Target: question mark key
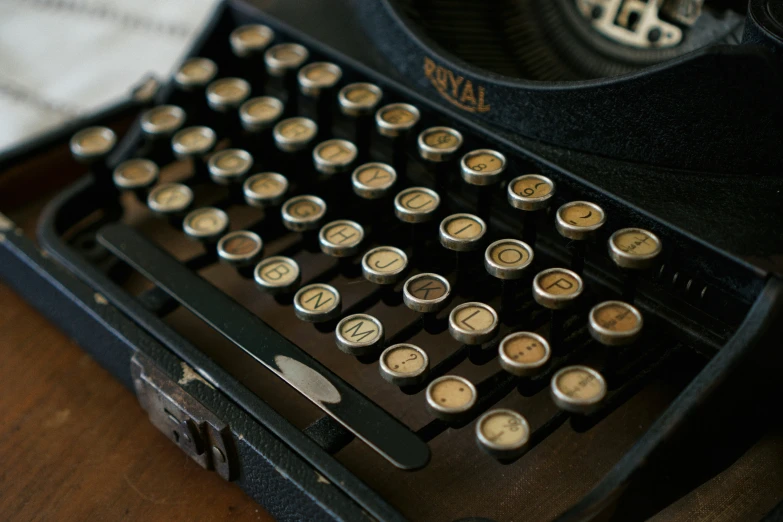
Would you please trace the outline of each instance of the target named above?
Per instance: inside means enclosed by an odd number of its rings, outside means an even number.
[[[429,358],[424,350],[413,344],[402,343],[390,346],[381,354],[379,362],[379,369],[382,377],[387,381],[398,386],[408,386],[420,383],[426,379],[429,371]]]

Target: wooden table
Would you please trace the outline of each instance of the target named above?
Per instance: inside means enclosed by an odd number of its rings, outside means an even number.
[[[236,520],[269,521],[273,518],[236,486],[201,468],[177,448],[148,422],[146,413],[140,408],[133,393],[124,388],[84,352],[5,285],[0,284],[0,419],[0,520],[55,520],[59,522],[93,520]]]

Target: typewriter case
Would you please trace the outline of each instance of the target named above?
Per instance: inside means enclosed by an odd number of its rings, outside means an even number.
[[[247,370],[252,361],[238,356],[219,359],[225,341],[182,309],[172,323],[155,316],[134,297],[152,286],[137,277],[133,291],[111,279],[113,259],[94,240],[101,226],[121,217],[102,212],[90,178],[83,178],[53,197],[40,217],[37,243],[24,235],[11,220],[0,215],[0,271],[5,281],[78,342],[136,395],[154,424],[196,462],[236,483],[280,520],[529,520],[638,519],[649,517],[731,463],[756,439],[775,403],[775,370],[780,368],[783,333],[783,285],[770,260],[782,250],[776,233],[756,252],[765,258],[753,265],[692,234],[693,230],[656,217],[645,206],[580,175],[580,156],[479,125],[466,116],[369,70],[363,65],[241,2],[222,3],[188,55],[209,57],[219,63],[229,60],[228,35],[235,26],[256,22],[271,26],[282,40],[299,42],[309,48],[312,60],[323,59],[339,64],[350,78],[363,78],[382,86],[391,98],[416,103],[427,121],[445,122],[459,128],[470,140],[502,147],[518,169],[535,169],[553,177],[569,196],[593,198],[621,222],[652,228],[679,252],[643,286],[655,297],[642,301],[643,312],[660,317],[661,339],[676,339],[682,346],[646,376],[603,417],[584,424],[568,421],[557,426],[521,459],[505,467],[479,451],[473,439],[472,425],[443,429],[433,439],[433,460],[419,471],[399,471],[355,439],[347,441],[345,430],[265,369]],[[332,336],[308,329],[324,346],[317,353],[322,362],[374,399],[385,394],[412,409],[424,407],[422,395],[406,396],[382,381],[373,365],[357,365],[357,374],[339,372],[343,355],[335,350]],[[112,159],[113,164],[133,155],[140,139],[138,124],[133,124]],[[587,269],[587,279],[606,292],[616,290],[618,282],[603,274],[606,265]],[[252,302],[252,281],[201,274],[222,289],[248,285],[243,298]],[[156,222],[136,218],[131,214],[122,218],[154,237]],[[558,262],[565,252],[544,240],[541,256]],[[502,214],[491,226],[509,231],[514,219]],[[628,174],[615,160],[607,160],[617,178]],[[157,95],[160,104],[174,95],[170,85]],[[287,336],[305,335],[289,332],[299,324],[289,312]],[[632,173],[660,170],[665,175],[678,172],[637,166]],[[454,189],[455,206],[465,205],[465,195]],[[591,173],[601,162],[593,158],[584,161]],[[376,381],[350,381],[374,373]],[[26,213],[8,215],[20,222]],[[199,336],[214,347],[199,346]]]

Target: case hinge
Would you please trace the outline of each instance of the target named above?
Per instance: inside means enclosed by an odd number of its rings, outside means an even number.
[[[227,424],[220,419],[192,396],[174,380],[158,368],[151,359],[137,352],[131,360],[131,372],[137,397],[142,407],[147,411],[151,423],[205,469],[213,470],[226,480],[233,480],[237,477],[238,464],[231,432]]]

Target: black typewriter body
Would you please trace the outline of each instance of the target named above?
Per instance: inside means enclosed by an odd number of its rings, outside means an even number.
[[[285,198],[313,194],[327,202],[324,223],[350,219],[362,225],[365,235],[358,253],[338,259],[321,252],[313,232],[295,232],[282,225],[279,202],[263,209],[247,206],[238,187],[214,183],[192,162],[177,160],[134,123],[101,172],[99,168],[59,193],[47,206],[39,221],[38,249],[8,221],[0,221],[4,278],[71,334],[138,396],[154,425],[200,464],[239,484],[280,520],[639,520],[650,517],[734,461],[766,425],[760,413],[770,407],[783,332],[783,286],[772,261],[783,249],[775,219],[783,216],[779,201],[756,197],[779,186],[780,151],[770,153],[758,179],[719,171],[710,179],[726,189],[711,203],[686,211],[673,210],[669,186],[683,189],[674,199],[687,206],[707,178],[666,165],[645,166],[622,159],[597,157],[532,140],[486,124],[394,73],[383,74],[242,2],[223,2],[187,56],[208,58],[218,64],[217,78],[237,77],[249,80],[253,96],[275,96],[284,103],[284,118],[304,115],[319,124],[318,135],[302,151],[287,153],[275,147],[270,129],[253,136],[243,130],[235,113],[219,114],[209,108],[203,93],[184,92],[172,81],[159,92],[154,105],[178,105],[186,114],[184,126],[205,125],[217,131],[217,150],[244,149],[253,157],[252,172],[280,172],[290,183]],[[291,295],[273,296],[260,290],[251,272],[219,262],[214,243],[195,242],[182,231],[182,216],[168,219],[153,215],[138,194],[117,191],[105,175],[130,158],[151,158],[160,168],[160,182],[182,182],[194,192],[193,208],[216,207],[227,213],[231,231],[249,230],[263,238],[263,258],[286,256],[299,264],[301,285],[331,284],[342,299],[340,316],[316,325],[297,319]],[[309,51],[307,62],[335,63],[343,72],[337,88],[316,102],[298,94],[296,87],[253,70],[264,65],[233,55],[228,34],[244,24],[264,24],[274,31],[274,43],[299,43]],[[336,320],[363,312],[383,323],[386,345],[411,342],[429,355],[429,377],[414,385],[400,386],[384,381],[379,372],[380,349],[358,358],[336,349]],[[388,196],[364,201],[352,189],[350,171],[321,175],[313,168],[312,147],[332,137],[357,143],[359,150],[351,169],[367,161],[394,164],[398,177]],[[339,112],[335,91],[353,82],[369,82],[384,91],[380,106],[397,102],[416,106],[421,116],[410,135],[394,139],[378,134],[371,118],[359,123]],[[556,371],[574,364],[596,368],[606,376],[606,397],[586,415],[558,409],[550,394],[550,382]],[[530,426],[525,453],[498,460],[476,445],[476,419],[498,407],[522,413]],[[609,300],[630,300],[645,318],[639,339],[624,349],[601,344],[587,332],[591,307]],[[517,330],[537,332],[552,343],[551,359],[538,372],[519,378],[498,365],[498,342]],[[636,275],[618,268],[608,255],[607,243],[613,232],[630,226],[654,233],[663,247],[652,266]],[[572,267],[584,281],[584,292],[571,308],[552,312],[535,301],[531,282],[539,271]],[[460,375],[475,384],[475,405],[463,416],[443,420],[426,408],[427,383],[446,375]],[[448,330],[450,310],[464,302],[484,302],[499,312],[499,327],[490,341],[470,345],[456,339]],[[488,244],[504,239],[526,239],[536,255],[520,281],[502,281],[486,273],[483,255]],[[452,292],[447,308],[426,315],[408,308],[401,294],[407,277],[432,272],[447,278]],[[403,249],[410,260],[406,277],[384,288],[362,277],[362,253],[384,244]],[[439,222],[461,212],[482,217],[488,229],[477,252],[452,252],[439,244]],[[565,239],[555,226],[559,206],[574,201],[592,202],[605,211],[606,221],[589,240]],[[553,180],[556,190],[549,205],[530,218],[508,203],[508,181],[532,172]],[[469,185],[459,174],[459,157],[482,148],[502,153],[507,166],[498,184],[489,186]],[[441,202],[435,220],[412,225],[395,217],[394,195],[413,186],[437,191]],[[416,136],[437,125],[457,130],[463,140],[455,159],[434,165],[420,157]],[[725,205],[728,235],[719,233],[721,218],[709,215]],[[781,132],[781,122],[770,118],[765,140]],[[336,40],[342,49],[353,47],[351,34]],[[316,3],[316,13],[347,7]],[[732,192],[737,183],[749,185],[743,195]],[[755,208],[738,213],[734,201]]]

